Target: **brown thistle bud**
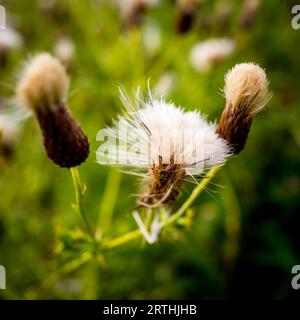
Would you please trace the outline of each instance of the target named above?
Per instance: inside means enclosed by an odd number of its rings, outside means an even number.
[[[69,168],[80,165],[88,157],[89,151],[89,144],[86,136],[78,124],[69,113],[66,100],[67,100],[68,79],[65,70],[58,60],[47,53],[43,53],[36,56],[29,61],[22,73],[21,78],[17,86],[16,91],[17,98],[20,103],[33,111],[39,123],[43,135],[45,148],[48,156],[52,161],[60,166]]]
[[[197,12],[197,7],[201,1],[197,0],[177,0],[176,19],[176,23],[175,27],[177,33],[182,34],[187,33],[191,28],[195,17]]]
[[[219,136],[228,141],[234,154],[238,154],[244,147],[246,143],[248,135],[254,115],[263,109],[269,99],[268,90],[268,81],[264,70],[254,63],[243,63],[237,65],[226,74],[224,91],[226,100],[226,106],[222,114],[217,127],[217,132]]]
[[[244,4],[242,13],[240,21],[240,26],[245,29],[248,29],[252,27],[255,21],[257,11],[261,3],[261,1],[259,0],[244,0]]]

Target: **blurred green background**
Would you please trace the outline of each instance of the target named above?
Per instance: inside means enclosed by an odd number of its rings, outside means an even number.
[[[64,274],[60,271],[67,262],[77,258],[84,249],[77,237],[80,218],[71,206],[75,198],[70,172],[56,166],[47,158],[42,145],[42,139],[35,119],[31,118],[22,123],[14,152],[9,159],[2,159],[0,166],[0,264],[5,266],[7,274],[7,290],[0,290],[0,298],[7,299],[122,299],[238,298],[243,297],[283,299],[294,297],[295,293],[291,288],[291,267],[300,263],[300,165],[300,83],[300,30],[294,30],[291,25],[291,8],[298,1],[265,0],[259,3],[256,14],[245,18],[245,1],[205,1],[196,9],[190,29],[183,33],[178,32],[178,12],[173,1],[164,0],[140,15],[134,25],[125,25],[120,20],[120,14],[113,1],[79,0],[56,1],[52,0],[11,0],[0,2],[5,7],[9,22],[23,37],[23,46],[12,51],[0,71],[0,95],[9,105],[14,94],[14,86],[21,63],[33,53],[44,51],[52,52],[59,38],[68,38],[74,43],[74,56],[69,68],[71,82],[69,104],[73,114],[88,134],[91,145],[91,153],[87,161],[79,169],[87,188],[84,204],[93,225],[99,219],[104,225],[105,235],[111,237],[123,234],[137,228],[130,212],[135,205],[135,195],[140,190],[137,178],[97,164],[95,152],[100,144],[96,140],[96,133],[118,115],[122,107],[117,86],[122,85],[130,93],[139,86],[145,90],[150,77],[150,87],[155,88],[164,74],[173,80],[166,98],[190,110],[195,108],[207,114],[212,121],[221,114],[225,101],[220,92],[226,71],[239,62],[256,62],[266,69],[273,95],[266,109],[256,117],[251,130],[246,149],[228,162],[209,187],[210,193],[203,193],[193,207],[194,218],[190,226],[176,228],[156,244],[143,246],[139,240],[105,253],[102,261],[91,261],[72,272]],[[189,52],[196,43],[214,37],[230,37],[236,42],[233,54],[203,74],[194,70],[189,61]],[[182,197],[175,203],[176,208],[187,196],[194,186],[186,185]]]

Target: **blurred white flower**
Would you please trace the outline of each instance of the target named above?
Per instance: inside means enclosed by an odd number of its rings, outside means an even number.
[[[154,96],[160,97],[163,96],[163,97],[168,96],[173,89],[175,85],[176,81],[176,76],[175,72],[166,72],[159,78],[153,90]]]
[[[7,145],[14,144],[15,141],[19,131],[17,124],[8,117],[5,117],[0,115],[0,138],[1,144],[5,143]]]
[[[30,116],[30,113],[24,110],[15,107],[7,110],[1,108],[0,111],[0,158],[9,158],[14,150],[18,138],[20,133],[23,121]]]
[[[211,39],[201,42],[197,44],[191,49],[190,56],[190,62],[193,67],[197,70],[202,72],[210,70],[216,63],[223,60],[229,56],[234,51],[235,45],[233,40],[226,38],[221,39]]]
[[[142,36],[143,42],[143,46],[146,52],[149,56],[153,56],[158,53],[162,45],[162,40],[161,31],[159,27],[157,25],[153,24],[146,24],[144,28],[143,29],[143,38]]]
[[[67,67],[69,67],[73,59],[75,49],[74,44],[71,39],[67,38],[60,38],[55,45],[54,49],[54,53],[56,57],[58,57],[61,62]]]
[[[13,49],[18,48],[22,46],[23,42],[22,38],[20,34],[14,30],[10,28],[6,28],[5,30],[0,30],[0,51],[8,51]]]

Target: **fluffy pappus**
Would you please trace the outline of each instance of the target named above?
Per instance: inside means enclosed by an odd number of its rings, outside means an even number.
[[[119,139],[118,154],[121,165],[136,169],[144,176],[145,193],[139,199],[139,204],[145,206],[155,206],[177,199],[182,183],[185,179],[195,179],[203,174],[210,167],[222,164],[230,154],[228,144],[216,134],[216,124],[207,121],[205,117],[196,111],[185,112],[182,108],[176,106],[172,103],[167,102],[163,99],[154,99],[149,91],[149,98],[144,100],[138,93],[136,97],[137,104],[135,105],[129,100],[125,93],[121,90],[121,98],[125,106],[124,115],[119,117],[119,121],[115,123],[115,127],[106,129],[106,135]],[[117,124],[122,125],[125,130],[120,135]],[[127,152],[120,148],[121,144],[127,144]]]

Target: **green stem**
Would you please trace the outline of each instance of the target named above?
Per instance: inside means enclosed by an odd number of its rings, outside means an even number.
[[[142,235],[140,230],[138,229],[137,229],[133,231],[125,234],[114,239],[110,240],[103,244],[103,247],[106,249],[112,249],[116,247],[120,246],[138,238]]]
[[[37,299],[38,296],[45,296],[45,291],[47,291],[54,287],[57,282],[62,278],[75,271],[84,265],[93,258],[90,252],[85,252],[78,257],[67,262],[54,271],[40,283],[30,288],[26,294],[26,299]]]
[[[198,186],[194,189],[189,197],[183,204],[176,213],[172,214],[163,224],[162,226],[164,227],[173,223],[177,221],[196,199],[199,195],[205,188],[207,185],[215,175],[220,169],[220,166],[216,166],[212,168],[211,169]]]
[[[206,176],[192,192],[188,198],[178,210],[167,219],[166,219],[162,225],[162,228],[172,224],[177,221],[192,204],[205,188],[218,171],[220,170],[221,166],[212,167]],[[142,235],[139,229],[136,230],[111,240],[107,241],[103,246],[107,249],[111,249],[120,246],[136,239],[142,236]]]
[[[47,278],[44,281],[41,285],[42,288],[45,289],[51,288],[60,278],[69,274],[73,272],[82,266],[90,260],[92,259],[92,257],[91,253],[87,252],[85,252],[79,257],[68,262],[62,266],[62,267],[55,271]]]
[[[99,217],[97,225],[103,232],[107,233],[111,224],[114,208],[116,204],[121,178],[121,172],[115,168],[111,168],[109,172],[103,197],[101,203],[99,213]]]
[[[93,241],[95,240],[95,234],[93,229],[91,225],[88,220],[84,211],[83,204],[82,200],[84,192],[84,188],[81,182],[79,174],[78,169],[77,167],[70,168],[76,195],[76,203],[77,209],[82,218],[83,221],[87,232]]]

